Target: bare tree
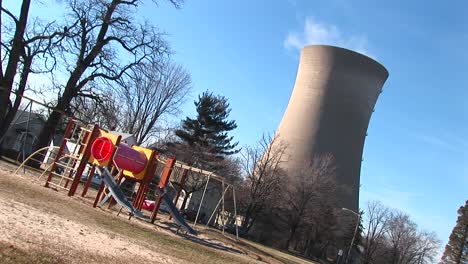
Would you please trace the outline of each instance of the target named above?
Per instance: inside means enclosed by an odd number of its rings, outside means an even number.
[[[280,191],[281,187],[281,181],[285,174],[280,165],[284,160],[285,151],[287,146],[279,139],[278,135],[273,136],[263,135],[255,147],[245,147],[241,153],[241,162],[245,176],[245,180],[241,186],[241,192],[240,202],[244,216],[242,223],[242,228],[250,229],[259,213],[265,208]]]
[[[240,158],[229,156],[220,161],[220,169],[216,172],[219,176],[223,177],[226,181],[227,182],[235,186],[239,186],[242,182],[242,170]]]
[[[377,263],[374,261],[376,252],[378,248],[383,246],[384,238],[388,228],[388,224],[390,216],[390,209],[378,201],[369,201],[367,204],[367,211],[365,215],[365,228],[363,243],[363,264]]]
[[[181,66],[169,61],[160,62],[156,60],[142,63],[131,69],[119,83],[120,87],[117,92],[122,103],[122,120],[120,128],[124,132],[135,135],[138,144],[142,144],[155,136],[158,132],[157,122],[166,115],[178,114],[181,105],[189,93],[191,88],[191,79],[189,73]]]
[[[215,170],[209,171],[221,177],[227,182],[233,184],[238,184],[240,181],[239,177],[240,173],[239,171],[238,160],[228,157],[221,159],[219,159],[211,155],[210,149],[198,145],[190,147],[184,144],[177,142],[171,141],[163,147],[166,148],[162,151],[168,156],[176,156],[178,160],[195,167],[198,163],[197,161],[202,158],[204,162],[209,162],[212,164],[216,163]],[[181,208],[185,208],[188,198],[195,192],[202,190],[205,186],[208,179],[207,175],[203,175],[196,172],[190,172],[187,177],[182,189],[185,195]],[[172,183],[179,188],[181,187],[177,181]]]
[[[0,20],[1,28],[1,47],[0,54],[2,61],[0,68],[0,125],[0,138],[4,135],[19,108],[23,94],[26,91],[28,78],[31,73],[43,73],[52,71],[55,67],[56,61],[54,49],[63,37],[63,33],[57,30],[57,24],[54,22],[46,23],[36,18],[27,26],[30,1],[23,0],[19,18],[12,13],[0,2],[2,14],[9,18],[12,23],[6,23]],[[4,73],[3,66],[7,66]]]
[[[117,128],[121,118],[121,111],[120,107],[119,102],[115,97],[110,91],[106,91],[98,92],[99,88],[93,88],[95,93],[99,95],[95,99],[87,97],[78,97],[74,99],[71,103],[72,112],[76,118],[89,124],[98,124],[100,127],[111,130],[115,130]]]
[[[374,213],[371,227],[375,227],[378,222],[377,228],[372,228],[368,229],[367,233],[372,232],[372,230],[376,230],[375,234],[379,234],[374,236],[376,241],[373,248],[373,254],[371,258],[364,259],[365,263],[392,264],[418,264],[433,263],[435,257],[440,246],[440,242],[436,237],[435,233],[419,230],[416,224],[410,218],[408,214],[395,210],[391,210],[383,206],[377,202],[372,202],[369,207]],[[386,229],[385,234],[381,235],[384,229]],[[364,245],[365,250],[368,245]]]
[[[334,165],[334,159],[332,155],[328,155],[316,156],[310,163],[294,171],[290,171],[289,180],[288,184],[284,184],[279,201],[283,201],[278,206],[277,218],[286,224],[288,231],[288,237],[283,248],[289,249],[290,244],[294,238],[299,227],[308,224],[307,220],[311,220],[309,224],[316,222],[313,218],[317,208],[323,209],[327,206],[332,206],[335,202],[334,197],[336,185],[335,175],[336,169]]]
[[[179,188],[181,187],[184,192],[184,198],[182,204],[180,208],[185,210],[187,203],[187,202],[191,195],[195,192],[201,190],[205,186],[208,179],[206,175],[203,175],[199,173],[190,171],[187,176],[186,180],[183,186],[179,186],[178,182],[172,183]]]
[[[314,256],[318,258],[322,257],[325,254],[327,247],[331,245],[335,239],[334,229],[337,223],[336,218],[334,207],[325,204],[312,208],[312,211],[307,219],[305,219],[305,223],[302,229],[302,233],[305,235],[302,238],[303,245],[302,250],[304,256]]]
[[[163,119],[158,124],[155,130],[155,134],[151,144],[149,144],[149,148],[156,150],[160,153],[164,154],[167,156],[176,156],[180,161],[179,157],[169,151],[169,147],[173,142],[177,142],[177,137],[174,132],[179,126],[179,123],[173,120],[169,120]]]
[[[160,32],[153,26],[146,22],[138,23],[134,13],[143,0],[68,0],[64,2],[69,10],[66,18],[67,22],[64,27],[66,36],[61,46],[61,62],[69,76],[64,85],[58,87],[60,91],[54,110],[49,117],[39,137],[39,142],[36,148],[40,148],[48,144],[49,140],[60,120],[61,112],[69,111],[72,100],[77,97],[96,97],[96,94],[87,92],[82,89],[92,82],[103,81],[115,81],[121,78],[130,69],[144,61],[150,56],[157,57],[165,57],[170,51]],[[182,1],[177,0],[169,0],[177,7]]]
[[[0,30],[4,30],[2,18],[4,13],[14,22],[14,34],[12,39],[6,43],[3,37],[3,32],[0,32],[2,49],[0,51],[4,51],[5,48],[9,50],[7,58],[5,61],[6,67],[4,70],[3,63],[0,66],[0,86],[1,90],[0,101],[0,123],[2,126],[2,131],[4,127],[10,125],[4,123],[8,110],[13,105],[10,101],[10,95],[13,88],[14,79],[17,73],[18,65],[20,61],[20,58],[25,46],[23,40],[26,29],[31,1],[29,0],[23,0],[22,3],[19,17],[16,16],[4,7],[3,1],[0,1],[1,8],[0,23]],[[4,55],[1,56],[3,62]]]
[[[410,254],[417,242],[417,226],[414,222],[410,220],[409,215],[398,211],[392,214],[392,216],[389,221],[388,233],[388,237],[390,245],[391,263],[398,264],[409,263]]]
[[[209,150],[200,146],[196,146],[190,147],[171,138],[164,146],[164,150],[163,148],[162,151],[166,156],[175,156],[178,160],[191,166],[196,167],[200,169],[206,169],[197,167],[198,161],[201,157],[207,159],[211,162],[216,162],[212,158],[212,156],[204,156],[203,153],[209,153]],[[181,208],[185,208],[187,200],[193,193],[198,191],[204,188],[208,179],[206,175],[203,175],[199,173],[191,172],[187,176],[186,181],[183,186],[180,186],[178,182],[173,182],[173,184],[184,191],[184,199]]]
[[[414,259],[414,264],[434,263],[439,247],[440,249],[441,241],[437,237],[437,236],[434,232],[422,231],[419,236],[419,239],[416,250],[416,255]]]

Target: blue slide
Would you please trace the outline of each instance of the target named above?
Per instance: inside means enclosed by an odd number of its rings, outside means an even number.
[[[197,232],[187,224],[185,220],[177,208],[172,201],[172,200],[169,196],[168,197],[164,191],[158,188],[158,193],[168,207],[170,213],[177,224],[187,230],[187,232],[188,232],[193,235],[197,235]]]
[[[116,202],[126,208],[130,213],[136,217],[143,219],[147,219],[149,217],[144,216],[139,210],[135,209],[131,203],[127,200],[124,194],[112,176],[109,171],[105,168],[96,167],[97,171],[101,176],[103,181],[108,188],[110,193],[114,198]]]
[[[110,173],[107,168],[96,167],[98,173],[100,174],[103,181],[108,188],[110,193],[114,198],[117,203],[124,207],[132,214],[136,217],[143,219],[148,219],[148,217],[144,216],[139,210],[135,209],[131,203],[127,200],[124,194]],[[185,220],[177,208],[174,204],[169,196],[165,195],[166,193],[158,188],[157,187],[158,193],[167,206],[171,215],[177,224],[187,230],[191,235],[197,235],[197,232],[187,224]],[[105,203],[110,197],[108,194],[103,201]]]

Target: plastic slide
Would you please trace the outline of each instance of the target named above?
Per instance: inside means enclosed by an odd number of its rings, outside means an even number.
[[[121,205],[127,209],[130,213],[139,218],[145,219],[149,218],[142,214],[139,210],[135,209],[131,203],[127,200],[124,194],[110,173],[106,168],[96,167],[97,171],[101,176],[103,181],[109,189],[109,195],[107,195],[103,201],[105,203],[110,197],[111,194],[117,203]],[[185,220],[177,208],[173,203],[170,197],[166,195],[163,190],[158,189],[158,192],[167,206],[170,213],[174,219],[177,224],[187,230],[191,235],[197,235],[197,232],[187,224]]]
[[[136,217],[144,219],[148,218],[142,214],[139,210],[135,209],[131,203],[127,200],[124,194],[108,170],[105,168],[96,167],[97,171],[101,176],[103,181],[106,185],[108,187],[109,191],[114,198],[117,203],[124,207],[132,214]]]
[[[101,201],[99,204],[100,208],[101,207],[109,201],[109,200],[113,195],[110,191]],[[120,186],[125,180],[125,178],[123,178],[121,184],[120,182]],[[120,187],[119,188],[120,190]]]
[[[187,224],[185,220],[177,208],[174,204],[169,196],[165,195],[165,191],[158,189],[158,192],[167,206],[169,211],[176,223],[185,229],[191,234],[193,235],[197,235],[197,232]]]

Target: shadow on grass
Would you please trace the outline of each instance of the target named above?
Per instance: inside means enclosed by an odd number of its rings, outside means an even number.
[[[184,231],[185,230],[178,225],[174,223],[163,221],[164,222],[159,222],[158,227],[159,228],[167,230],[188,240],[195,243],[208,247],[226,252],[228,252],[236,254],[246,254],[246,252],[230,247],[228,247],[219,242],[220,243],[218,243],[204,239],[202,239],[196,236],[191,235]]]
[[[9,264],[55,264],[64,263],[65,261],[59,257],[48,253],[37,250],[25,250],[14,246],[14,245],[2,242],[0,242],[0,263]]]

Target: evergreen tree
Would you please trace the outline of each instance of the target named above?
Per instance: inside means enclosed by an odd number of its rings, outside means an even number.
[[[234,120],[228,120],[230,110],[228,101],[224,96],[214,95],[208,92],[204,92],[194,103],[196,107],[197,117],[194,119],[187,117],[182,123],[182,129],[176,130],[175,134],[180,138],[183,143],[191,148],[191,152],[192,158],[196,158],[192,163],[210,170],[214,166],[206,166],[207,163],[211,163],[223,160],[225,156],[234,154],[239,152],[239,149],[236,149],[238,142],[232,143],[233,137],[228,135],[228,132],[236,128],[237,126]]]
[[[446,245],[444,254],[441,261],[442,264],[468,264],[468,199],[465,203],[465,206],[460,207],[458,211],[458,217],[457,222],[451,234],[447,245]]]

